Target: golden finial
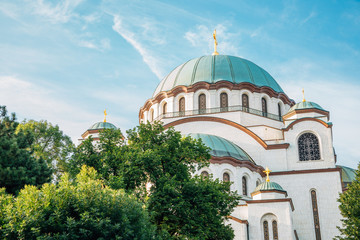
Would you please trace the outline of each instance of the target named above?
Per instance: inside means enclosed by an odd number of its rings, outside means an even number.
[[[305,100],[304,87],[302,90],[303,98],[303,100],[301,101],[305,102],[307,100]]]
[[[106,119],[107,113],[105,108],[104,113],[104,122],[106,122]]]
[[[270,182],[269,175],[271,171],[267,168],[269,167],[266,167],[265,171],[262,172],[266,173],[267,176],[266,181],[266,182]]]
[[[217,47],[218,43],[216,37],[216,29],[215,29],[213,34],[214,42],[214,51],[212,55],[219,55],[219,53],[217,51]]]

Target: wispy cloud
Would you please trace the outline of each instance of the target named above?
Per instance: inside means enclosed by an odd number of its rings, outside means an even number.
[[[74,12],[75,8],[84,1],[82,0],[67,0],[57,1],[57,3],[56,4],[52,4],[48,2],[44,2],[44,0],[36,0],[38,1],[31,2],[33,13],[40,16],[44,17],[48,20],[53,23],[65,23],[69,21],[71,17],[76,16]]]
[[[148,48],[144,46],[135,33],[133,32],[129,29],[125,27],[120,16],[116,15],[114,15],[114,19],[113,30],[115,31],[129,43],[133,46],[142,57],[144,62],[148,65],[150,69],[159,79],[163,77],[164,75],[163,71],[160,67],[160,63],[158,59],[159,58],[154,57],[154,54],[148,50]],[[151,31],[149,29],[149,25],[145,25],[147,29],[147,31]],[[162,42],[158,39],[157,43],[159,44]],[[156,37],[152,37],[154,38],[149,38],[152,39],[156,39]]]
[[[96,43],[93,41],[85,40],[81,40],[78,42],[79,46],[83,47],[97,50],[102,51],[107,50],[111,48],[110,40],[106,38],[102,39],[101,38],[100,42]]]
[[[15,76],[0,76],[0,103],[7,106],[9,112],[16,112],[19,117],[28,119],[34,118],[36,120],[45,119],[55,124],[59,124],[60,128],[66,133],[70,135],[75,141],[89,124],[86,120],[91,119],[96,119],[97,116],[91,113],[84,111],[81,107],[74,103],[66,103],[62,97],[55,97],[56,93],[54,89],[44,87],[27,81]]]
[[[238,47],[239,43],[235,44],[234,41],[239,40],[238,33],[233,33],[228,31],[226,25],[230,24],[218,24],[212,28],[208,26],[202,25],[198,25],[195,29],[185,32],[184,38],[189,41],[192,46],[198,48],[203,48],[203,52],[206,53],[212,52],[214,48],[214,41],[212,36],[212,32],[216,29],[218,38],[218,52],[221,54],[225,54],[223,53],[237,55],[238,53]]]
[[[302,25],[306,23],[311,19],[317,16],[317,13],[314,11],[312,11],[305,19],[301,21],[300,25]]]
[[[14,4],[13,4],[6,2],[0,2],[0,12],[1,12],[7,16],[13,19],[17,20],[19,16],[19,11],[18,7]]]
[[[335,149],[338,155],[339,164],[347,165],[355,168],[360,158],[360,150],[355,146],[357,142],[357,135],[351,133],[360,133],[360,127],[357,120],[360,118],[360,112],[354,111],[354,107],[360,105],[360,100],[357,95],[360,91],[360,84],[350,77],[343,74],[338,74],[334,71],[327,71],[336,64],[328,61],[317,62],[313,60],[305,59],[292,59],[294,60],[282,63],[272,69],[276,74],[276,78],[281,85],[285,92],[297,102],[301,101],[302,97],[301,89],[305,88],[305,96],[306,100],[315,102],[330,112],[331,121],[334,123],[333,132]],[[341,83],[338,79],[342,79]]]

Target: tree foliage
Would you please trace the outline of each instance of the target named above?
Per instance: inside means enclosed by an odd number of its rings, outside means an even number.
[[[69,166],[69,171],[75,173],[81,164],[92,166],[99,172],[107,184],[115,188],[122,188],[137,195],[148,207],[152,222],[156,224],[159,232],[165,232],[168,239],[232,239],[234,235],[230,226],[225,226],[224,221],[238,202],[239,198],[237,194],[229,191],[229,183],[225,183],[209,178],[203,178],[193,175],[196,169],[209,164],[209,149],[199,140],[195,140],[189,137],[184,137],[172,128],[166,129],[159,123],[153,124],[142,124],[138,127],[127,132],[127,142],[119,130],[104,130],[100,135],[100,140],[96,145],[91,144],[91,139],[85,140],[76,152]]]
[[[342,219],[343,227],[338,227],[342,235],[335,238],[338,239],[345,239],[360,240],[360,163],[356,172],[356,179],[348,186],[348,190],[340,194],[339,200],[340,204],[339,208],[344,219]]]
[[[14,113],[10,116],[7,115],[7,111],[5,106],[0,106],[0,187],[5,187],[8,193],[16,194],[26,184],[38,186],[50,181],[51,173],[51,169],[46,164],[43,158],[34,158],[32,155],[31,146],[34,140],[33,135],[26,130],[20,130],[16,132],[16,128],[20,124],[16,121],[16,117]]]
[[[56,175],[60,175],[64,171],[64,167],[69,158],[74,150],[74,145],[72,142],[70,137],[66,135],[60,130],[58,125],[54,125],[44,120],[38,121],[31,120],[23,122],[17,126],[17,132],[21,131],[32,134],[34,139],[31,145],[31,151],[33,152],[33,156],[38,159],[42,158],[46,161],[49,167],[53,169]]]
[[[158,239],[155,234],[155,227],[150,222],[149,217],[142,204],[122,190],[114,190],[104,186],[103,181],[99,180],[94,169],[84,166],[74,181],[70,181],[68,174],[65,174],[57,185],[51,184],[44,184],[40,190],[33,186],[26,186],[19,194],[17,198],[6,196],[5,192],[0,192],[0,205],[5,206],[5,213],[0,211],[2,221],[1,235],[1,239],[106,239],[142,240],[151,239]]]

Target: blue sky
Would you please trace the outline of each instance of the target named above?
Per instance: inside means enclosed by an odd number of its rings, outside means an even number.
[[[192,58],[211,54],[213,49],[212,32],[217,29],[220,54],[240,56],[254,62],[268,71],[278,82],[290,98],[301,102],[301,89],[305,87],[306,99],[317,103],[329,111],[333,127],[334,144],[338,157],[338,163],[355,168],[360,159],[360,150],[358,140],[360,133],[360,113],[357,109],[360,104],[360,1],[333,1],[270,1],[266,0],[254,1],[213,1],[161,1],[145,0],[141,1],[119,0],[90,1],[80,0],[48,1],[44,0],[0,1],[0,105],[6,105],[9,111],[17,113],[19,119],[45,119],[57,125],[75,141],[92,124],[103,119],[103,109],[107,108],[108,120],[124,130],[137,126],[139,109],[152,94],[160,80],[175,67]]]

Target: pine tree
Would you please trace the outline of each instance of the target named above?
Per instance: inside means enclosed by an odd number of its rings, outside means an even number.
[[[51,170],[42,158],[36,159],[31,156],[30,147],[34,139],[32,135],[24,132],[23,130],[16,133],[16,129],[19,123],[16,121],[16,117],[14,113],[10,116],[7,115],[7,111],[5,106],[0,106],[0,187],[6,187],[6,192],[14,194],[18,193],[26,184],[38,186],[50,181],[51,174]]]

